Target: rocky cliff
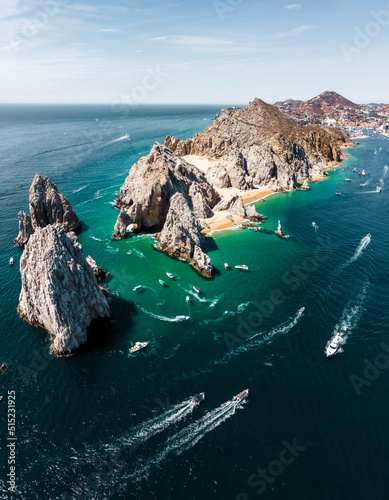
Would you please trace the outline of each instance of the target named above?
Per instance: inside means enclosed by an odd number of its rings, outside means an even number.
[[[60,223],[67,232],[73,231],[78,233],[82,227],[81,223],[66,197],[61,193],[59,193],[56,185],[52,183],[48,177],[43,177],[36,173],[29,191],[29,201],[30,217],[23,212],[19,212],[19,234],[15,241],[18,246],[24,246],[27,242],[31,234],[39,227],[45,227],[50,224]]]
[[[81,346],[86,343],[88,329],[94,319],[110,317],[110,309],[107,301],[100,289],[91,266],[84,257],[81,246],[77,243],[76,238],[67,235],[63,226],[57,223],[43,228],[37,227],[26,245],[20,261],[20,267],[22,283],[18,309],[20,316],[34,326],[39,326],[47,330],[52,340],[52,351],[57,355],[68,355],[73,353]]]
[[[170,254],[190,261],[195,268],[205,276],[209,277],[211,265],[201,250],[201,239],[196,229],[201,226],[197,218],[207,218],[213,214],[212,209],[219,200],[219,196],[202,172],[197,168],[189,164],[166,147],[156,143],[148,156],[141,158],[131,169],[117,197],[115,206],[121,209],[114,231],[114,238],[125,238],[129,226],[133,224],[133,232],[139,232],[160,233],[158,248]],[[174,230],[174,234],[168,236],[168,230]],[[178,213],[184,216],[180,222]],[[181,237],[177,231],[182,231]],[[176,241],[177,247],[173,248]]]
[[[210,278],[212,275],[213,265],[210,259],[201,249],[202,237],[201,232],[202,228],[200,223],[182,193],[176,192],[170,200],[170,206],[163,229],[156,237],[158,242],[157,248],[173,257],[183,259],[188,261],[192,264],[194,268],[204,276]]]
[[[229,116],[213,123],[204,131],[185,141],[168,135],[164,144],[178,155],[185,156],[190,154],[222,159],[208,172],[211,179],[218,179],[222,187],[235,186],[241,189],[251,189],[253,185],[292,189],[297,187],[297,179],[305,179],[313,175],[320,175],[330,163],[343,159],[342,147],[353,145],[347,133],[336,129],[325,129],[321,127],[305,127],[288,118],[274,107],[256,98],[245,109],[237,110]]]

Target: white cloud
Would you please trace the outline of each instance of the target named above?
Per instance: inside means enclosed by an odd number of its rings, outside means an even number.
[[[117,33],[118,31],[117,29],[107,28],[103,29],[99,29],[98,32],[107,33]]]
[[[304,32],[312,29],[316,27],[311,25],[310,26],[306,25],[304,25],[294,29],[287,32],[277,34],[276,37],[279,38],[296,36]]]
[[[285,5],[284,8],[288,10],[297,10],[301,9],[302,5],[300,4],[288,4],[290,5]]]
[[[154,38],[149,38],[149,41],[156,41],[165,40],[168,38],[166,37],[152,37]]]

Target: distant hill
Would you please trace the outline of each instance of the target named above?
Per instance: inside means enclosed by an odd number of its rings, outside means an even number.
[[[360,105],[356,104],[337,93],[333,91],[326,91],[321,94],[307,101],[294,101],[290,99],[276,103],[275,106],[282,110],[286,108],[290,111],[301,114],[310,116],[327,117],[331,118],[335,115],[339,113],[339,110],[351,110],[355,111],[360,109]]]

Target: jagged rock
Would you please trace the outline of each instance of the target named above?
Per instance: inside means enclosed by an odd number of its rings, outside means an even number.
[[[245,211],[243,201],[241,196],[236,195],[229,199],[223,198],[214,208],[214,212],[223,211],[227,211],[233,214],[243,218],[245,217]]]
[[[246,214],[246,218],[250,220],[252,222],[263,222],[263,218],[262,218],[261,214],[258,213],[254,205],[251,205],[247,207]]]
[[[310,187],[307,179],[305,179],[301,188],[301,189],[306,191],[311,189],[310,188]]]
[[[217,176],[216,171],[219,169],[227,174],[228,178],[228,185],[219,187],[232,187],[243,190],[249,190],[254,188],[253,178],[248,174],[246,160],[242,152],[238,150],[234,150],[221,159],[217,164],[213,166],[214,176],[215,178]]]
[[[34,231],[32,226],[31,217],[23,211],[18,213],[19,225],[19,233],[17,237],[14,241],[17,245],[23,247],[28,241],[31,235]]]
[[[79,232],[82,227],[81,223],[66,197],[61,193],[58,192],[57,186],[50,181],[47,177],[43,177],[36,173],[29,191],[29,201],[32,226],[35,231],[37,227],[45,227],[50,224],[60,223],[64,228],[66,232],[72,231]]]
[[[107,301],[99,287],[91,266],[87,262],[82,251],[81,245],[68,237],[62,225],[54,224],[43,228],[37,227],[35,233],[30,238],[25,248],[20,261],[20,268],[22,283],[18,309],[20,316],[34,326],[39,326],[47,330],[52,339],[52,351],[57,355],[67,355],[73,353],[87,341],[87,331],[93,320],[110,317],[110,309]]]
[[[219,197],[215,190],[200,170],[172,152],[168,148],[156,143],[148,156],[141,158],[131,169],[129,174],[120,190],[116,200],[116,207],[127,209],[128,221],[137,225],[137,231],[158,232],[163,228],[170,205],[170,200],[176,192],[182,193],[189,206],[198,217],[209,217],[212,213],[212,208],[217,202]]]
[[[112,237],[114,239],[122,239],[126,237],[129,230],[134,228],[133,227],[132,220],[130,216],[126,213],[125,209],[122,208],[119,214],[116,222],[114,228],[114,233]]]
[[[98,266],[97,265],[94,259],[90,256],[89,255],[86,259],[86,260],[91,267],[95,276],[99,282],[103,280],[108,276],[108,272]]]
[[[218,121],[229,117],[241,108],[235,106],[230,108],[225,108],[218,112],[213,120]]]
[[[190,154],[218,158],[224,160],[218,163],[223,170],[219,177],[213,169],[210,176],[223,182],[223,187],[228,184],[225,172],[232,178],[226,167],[229,163],[229,155],[241,156],[241,163],[235,164],[233,170],[238,174],[235,180],[231,180],[231,185],[244,186],[243,180],[250,186],[267,186],[277,189],[293,189],[298,187],[297,178],[307,178],[313,175],[322,175],[324,169],[329,163],[343,159],[342,147],[352,146],[352,142],[346,132],[335,128],[327,129],[316,126],[305,127],[288,118],[277,109],[257,98],[244,109],[237,110],[227,118],[214,122],[205,130],[197,134],[191,139],[181,141],[169,135],[164,143],[179,155],[186,155]]]
[[[196,270],[209,279],[212,275],[213,265],[210,259],[201,249],[201,233],[202,227],[198,219],[189,206],[187,201],[182,193],[176,192],[171,199],[170,206],[163,229],[156,237],[158,242],[157,248],[173,257],[183,259],[189,261]]]

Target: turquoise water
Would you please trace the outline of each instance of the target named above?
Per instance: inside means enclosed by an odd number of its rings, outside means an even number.
[[[59,498],[210,499],[383,499],[387,497],[388,437],[387,429],[389,372],[381,356],[379,368],[362,387],[360,383],[368,359],[374,364],[387,339],[388,303],[388,192],[385,166],[389,164],[388,140],[374,135],[349,152],[349,159],[324,182],[312,186],[312,191],[276,195],[256,205],[268,217],[264,229],[275,230],[279,218],[288,239],[241,229],[217,233],[206,244],[217,271],[213,280],[203,280],[191,267],[154,250],[151,236],[140,236],[118,242],[110,240],[117,214],[112,204],[132,164],[169,133],[186,139],[209,124],[219,107],[138,107],[128,116],[119,116],[106,107],[0,106],[0,208],[1,314],[0,361],[9,364],[9,372],[0,374],[2,393],[16,392],[17,442],[16,472],[17,494],[6,493],[7,455],[6,398],[0,403],[2,463],[1,488],[4,498]],[[108,328],[97,333],[86,353],[66,360],[51,356],[48,334],[21,321],[16,311],[20,289],[19,259],[22,251],[14,246],[18,210],[28,210],[28,190],[35,172],[48,176],[70,200],[85,227],[78,240],[99,265],[112,273],[107,286],[113,295],[113,318]],[[326,359],[324,349],[337,330],[342,331],[343,349],[332,359]],[[245,387],[250,389],[248,402],[238,408],[228,402]],[[151,342],[148,350],[130,357],[127,349],[137,340]],[[225,271],[223,263],[248,265],[251,272]],[[205,391],[205,399],[197,408],[188,403],[191,395]],[[190,316],[189,322],[178,323],[171,320],[180,313]],[[355,167],[369,174],[363,179],[350,170]],[[143,294],[131,291],[138,283],[144,286]],[[200,296],[193,291],[193,284],[203,289]],[[162,289],[157,280],[164,279],[169,286]],[[167,270],[176,276],[176,281],[166,278]],[[380,195],[373,192],[377,185],[384,187]],[[12,255],[16,263],[12,268],[7,262]],[[296,444],[295,456],[287,449]],[[296,314],[305,305],[304,316]]]

